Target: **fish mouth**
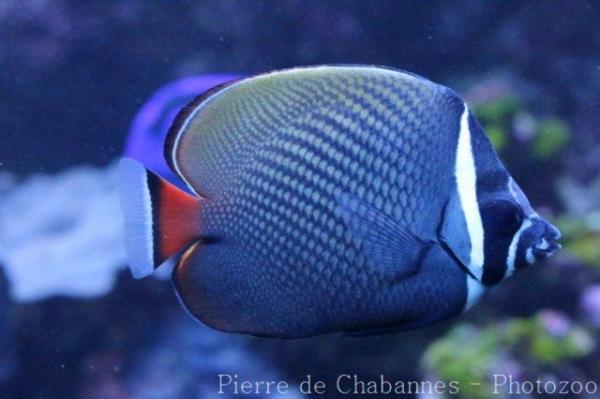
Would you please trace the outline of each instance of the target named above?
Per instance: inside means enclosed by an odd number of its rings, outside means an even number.
[[[539,242],[534,245],[533,249],[533,253],[536,258],[541,259],[548,258],[552,256],[558,252],[563,246],[559,243],[561,236],[560,232],[556,230],[555,234],[548,238],[544,237]]]

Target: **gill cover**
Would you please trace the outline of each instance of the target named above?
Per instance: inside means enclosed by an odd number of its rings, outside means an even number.
[[[450,197],[444,209],[442,220],[438,234],[441,242],[468,271],[473,277],[480,281],[483,275],[484,253],[484,234],[478,201],[478,174],[474,152],[479,150],[478,146],[472,146],[479,140],[472,140],[471,131],[471,125],[474,121],[465,103],[460,120],[460,126],[458,134],[455,158],[455,189],[451,192]],[[476,129],[475,134],[481,133]]]
[[[450,198],[443,212],[442,221],[439,232],[439,239],[444,246],[470,273],[474,277],[480,280],[482,272],[480,268],[474,268],[470,267],[471,263],[470,258],[471,244],[467,228],[466,222],[457,193],[453,193]]]

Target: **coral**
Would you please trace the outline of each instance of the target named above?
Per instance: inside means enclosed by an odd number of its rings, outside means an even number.
[[[500,78],[491,78],[468,91],[467,97],[474,105],[474,112],[484,127],[494,147],[499,151],[506,150],[511,141],[521,144],[527,144],[527,148],[539,159],[548,160],[559,154],[569,142],[571,135],[570,128],[566,122],[556,117],[536,117],[527,109],[526,104],[517,94],[517,90],[513,87],[517,83],[511,83]]]
[[[583,292],[581,296],[580,303],[580,307],[584,317],[590,323],[597,328],[600,328],[600,284],[597,283],[586,288]]]
[[[562,120],[555,118],[545,118],[538,122],[536,139],[533,148],[533,154],[534,154],[541,158],[549,158],[560,152],[568,142],[571,135],[569,126]]]
[[[490,376],[495,374],[510,375],[517,379],[529,375],[535,376],[550,373],[560,374],[561,369],[567,366],[569,362],[581,359],[591,354],[596,348],[596,344],[591,333],[582,326],[575,324],[563,314],[552,310],[545,310],[538,313],[535,317],[510,319],[500,323],[480,328],[467,325],[460,325],[452,329],[446,336],[430,346],[424,357],[423,365],[427,373],[435,375],[446,380],[458,380],[463,388],[461,396],[467,398],[488,398],[492,389]]]
[[[56,295],[88,297],[104,294],[112,288],[115,272],[126,264],[122,240],[120,211],[115,189],[116,169],[112,165],[105,169],[79,167],[54,175],[34,175],[5,193],[0,201],[0,262],[4,267],[10,286],[11,297],[19,301],[33,301]]]
[[[557,181],[557,191],[565,209],[564,213],[559,216],[556,221],[563,234],[565,251],[580,261],[591,266],[600,267],[600,176],[584,186],[572,177],[563,177]]]

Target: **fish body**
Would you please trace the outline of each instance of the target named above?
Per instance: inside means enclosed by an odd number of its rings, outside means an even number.
[[[547,248],[537,250],[540,258],[556,250],[558,231],[535,213],[498,158],[464,101],[452,90],[412,74],[384,68],[355,66],[325,66],[273,72],[220,86],[190,103],[177,117],[166,141],[165,156],[172,169],[189,185],[191,195],[179,191],[131,160],[124,160],[121,193],[133,273],[140,277],[148,274],[167,257],[185,248],[172,276],[181,302],[196,318],[217,329],[263,336],[298,337],[330,332],[370,333],[419,327],[456,316],[474,304],[485,289],[534,259],[533,249],[543,235]]]

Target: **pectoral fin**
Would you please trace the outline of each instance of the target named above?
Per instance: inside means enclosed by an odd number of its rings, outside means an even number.
[[[457,261],[473,274],[477,277],[476,271],[470,269],[470,258],[471,244],[464,214],[461,207],[460,200],[457,193],[454,193],[448,201],[444,209],[442,221],[439,228],[438,236],[439,240],[448,251],[455,257]]]
[[[415,235],[412,231],[378,209],[354,196],[347,194],[342,194],[338,201],[338,213],[353,236],[360,241],[365,255],[377,269],[384,273],[393,275],[397,277],[405,277],[417,272],[419,267],[419,258],[427,243]]]

